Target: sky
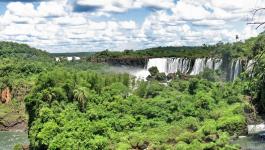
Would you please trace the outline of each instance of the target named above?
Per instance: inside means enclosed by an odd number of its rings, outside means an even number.
[[[261,20],[265,13],[256,15],[253,19],[250,12],[255,8],[265,7],[265,0],[0,0],[0,40],[5,41],[11,41],[28,44],[33,47],[39,48],[51,52],[65,52],[98,51],[107,49],[111,50],[140,49],[161,46],[180,46],[187,45],[192,46],[206,44],[214,44],[220,41],[227,42],[234,42],[236,35],[242,40],[255,36],[264,29],[263,27],[256,30],[256,25],[247,25],[247,22]]]

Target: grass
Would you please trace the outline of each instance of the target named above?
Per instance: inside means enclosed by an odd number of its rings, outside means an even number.
[[[12,113],[13,109],[12,108],[9,104],[4,104],[0,103],[0,118],[4,118],[7,114]]]

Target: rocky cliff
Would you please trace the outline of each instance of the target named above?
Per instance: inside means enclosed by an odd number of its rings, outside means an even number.
[[[19,86],[9,87],[4,87],[0,92],[0,131],[26,131],[27,129],[27,122],[28,118],[25,111],[24,101],[23,101],[25,96],[29,91],[29,87],[24,85],[17,85]]]
[[[146,65],[149,58],[147,57],[120,57],[114,58],[116,57],[108,58],[101,58],[91,57],[87,59],[89,60],[87,61],[98,63],[107,63],[111,65],[124,65],[138,67],[144,67]]]

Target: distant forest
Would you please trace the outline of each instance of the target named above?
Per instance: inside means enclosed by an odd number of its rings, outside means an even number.
[[[57,57],[72,57],[70,56],[84,57],[91,56],[95,54],[95,52],[75,52],[71,53],[51,53],[52,56]]]

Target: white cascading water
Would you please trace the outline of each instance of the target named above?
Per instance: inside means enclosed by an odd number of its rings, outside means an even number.
[[[206,65],[205,62],[206,58],[200,58],[196,59],[191,73],[189,74],[192,75],[196,75],[203,71]]]
[[[190,66],[190,60],[185,58],[167,58],[167,71],[165,72],[166,74],[180,72],[185,74],[188,73]]]
[[[163,72],[167,73],[167,58],[153,58],[149,59],[145,68],[145,69],[138,71],[132,74],[137,77],[136,78],[136,79],[141,80],[146,80],[146,79],[150,74],[148,70],[149,69],[152,67],[157,67],[157,68],[159,72]]]
[[[230,72],[229,70],[230,74],[230,79],[231,81],[235,80],[238,75],[239,77],[240,72],[241,74],[242,68],[242,63],[240,59],[236,59],[238,60],[232,60],[232,62],[230,68]]]
[[[156,67],[160,71],[158,72],[163,72],[166,74],[179,72],[184,74],[197,75],[205,70],[205,68],[216,70],[220,69],[223,62],[223,60],[222,59],[214,58],[199,58],[195,59],[195,61],[193,65],[191,65],[191,59],[185,58],[152,58],[150,59],[149,59],[145,68],[145,69],[137,71],[133,73],[136,77],[137,79],[141,79],[145,80],[148,75],[150,75],[148,69],[152,67]],[[242,70],[242,61],[239,59],[235,60],[232,60],[230,67],[229,73],[229,80],[233,81],[241,72]],[[250,60],[247,65],[246,69],[252,68],[251,67],[254,62],[253,60]]]
[[[241,63],[241,60],[237,59],[239,60],[236,60],[235,69],[234,71],[233,80],[237,78],[236,77],[240,74],[241,70],[241,65],[242,67]]]
[[[151,58],[153,59],[149,59],[147,65],[147,70],[151,68],[152,67],[158,67],[156,68],[160,71],[158,72],[161,72],[167,73],[167,65],[168,67],[167,62],[167,58]]]
[[[167,73],[172,73],[176,72],[176,68],[177,69],[180,67],[181,63],[181,58],[177,58],[175,59],[168,59],[167,69]]]
[[[247,64],[246,71],[248,72],[252,71],[254,66],[255,62],[254,60],[249,60]]]
[[[189,72],[191,64],[191,60],[186,58],[184,60],[183,58],[181,69],[180,68],[181,73],[186,74]]]
[[[214,69],[214,59],[210,58],[208,59],[207,59],[206,63],[206,67],[210,69]]]
[[[223,59],[215,59],[214,62],[214,70],[216,70],[220,69],[221,66],[223,61],[221,60]]]

